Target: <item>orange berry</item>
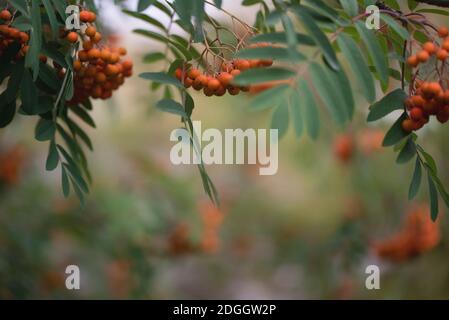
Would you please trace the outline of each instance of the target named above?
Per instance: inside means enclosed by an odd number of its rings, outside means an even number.
[[[240,74],[242,72],[240,70],[234,69],[236,70],[232,70],[230,74],[234,77]]]
[[[442,50],[443,49],[447,51],[449,51],[449,38],[448,38],[443,42],[442,46]]]
[[[220,87],[221,83],[217,79],[213,78],[211,79],[210,79],[208,83],[208,87],[209,89],[214,91],[218,89]]]
[[[73,68],[76,72],[77,71],[81,70],[82,66],[81,62],[79,60],[75,60],[73,63]]]
[[[95,99],[97,99],[101,97],[103,92],[102,88],[99,86],[95,86],[92,91],[92,97]]]
[[[81,11],[79,15],[80,20],[83,22],[89,22],[90,18],[90,12],[88,11]]]
[[[12,14],[8,11],[10,10],[5,9],[0,12],[0,19],[7,21],[11,20],[12,16]]]
[[[120,60],[120,56],[116,53],[111,53],[109,60],[109,63],[115,64],[116,63]]]
[[[125,48],[121,47],[118,49],[118,51],[119,55],[124,56],[127,54],[127,50]]]
[[[410,99],[412,107],[421,108],[424,106],[425,102],[425,101],[421,96],[417,95],[418,96],[412,96]]]
[[[424,43],[423,48],[422,46],[423,50],[424,50],[429,53],[429,55],[435,54],[438,49],[436,45],[432,42],[429,41],[429,42]]]
[[[177,68],[175,71],[175,77],[180,81],[181,81],[183,72],[181,68]]]
[[[86,73],[86,76],[91,77],[95,77],[97,71],[95,66],[91,65],[87,68],[85,75]]]
[[[234,66],[232,62],[223,62],[221,66],[221,70],[227,72],[231,72],[234,68]]]
[[[217,78],[224,87],[228,87],[231,82],[232,82],[233,78],[233,77],[230,73],[226,72],[221,72],[218,76]]]
[[[29,40],[29,36],[28,34],[24,32],[20,32],[20,36],[22,44],[23,43],[27,43]]]
[[[208,87],[204,87],[203,92],[207,97],[213,96],[214,95],[214,91],[209,89]]]
[[[416,67],[419,63],[418,59],[416,55],[414,55],[410,56],[407,60],[407,64],[413,67]]]
[[[105,48],[101,50],[100,58],[104,61],[109,61],[109,60],[111,56],[111,51]]]
[[[96,44],[97,43],[99,43],[101,41],[102,37],[100,33],[98,32],[97,31],[93,37],[91,37],[91,41]]]
[[[90,26],[86,28],[85,33],[88,37],[94,37],[97,31],[95,27],[94,26]]]
[[[421,51],[417,54],[417,59],[418,61],[423,63],[428,61],[430,57],[429,53],[427,51],[423,50]]]
[[[186,77],[184,81],[184,84],[185,88],[190,88],[192,86],[193,82],[193,80],[187,77]]]
[[[261,65],[261,61],[259,60],[249,60],[250,66],[250,68],[256,68],[260,66]]]
[[[88,51],[83,50],[78,52],[78,56],[79,60],[83,62],[88,60]]]
[[[438,33],[439,37],[444,38],[448,36],[449,34],[449,29],[446,27],[441,27],[438,29]]]
[[[240,89],[237,87],[229,87],[228,90],[229,94],[232,95],[236,95],[240,93]]]
[[[83,44],[83,49],[85,50],[89,50],[93,48],[93,43],[90,41],[84,41]]]
[[[413,121],[410,119],[405,119],[402,123],[402,128],[405,132],[410,133],[414,130],[415,125]]]
[[[261,65],[265,67],[269,67],[273,65],[273,60],[262,60],[260,63]]]
[[[435,96],[437,96],[440,92],[442,89],[441,85],[437,82],[433,82],[428,84],[429,92],[430,92]]]
[[[95,48],[88,50],[88,58],[92,60],[100,58],[101,54],[100,50]]]
[[[220,97],[226,94],[226,88],[225,88],[221,85],[215,90],[214,94],[219,97]]]
[[[131,70],[133,67],[133,62],[130,60],[126,60],[122,62],[122,67],[123,65],[124,70]]]
[[[417,121],[423,118],[423,111],[421,109],[417,108],[412,108],[410,112],[410,117],[412,120]]]
[[[88,18],[89,18],[88,22],[92,23],[96,21],[96,14],[93,12],[89,12]]]
[[[105,70],[105,74],[108,76],[112,76],[117,74],[118,72],[118,70],[116,66],[114,65],[109,64],[109,66],[108,64]]]
[[[439,49],[437,53],[437,57],[439,60],[444,61],[448,58],[449,54],[445,49]]]
[[[241,71],[244,71],[250,68],[250,62],[247,60],[236,60],[234,63],[235,67]]]
[[[195,68],[191,68],[187,73],[187,76],[193,80],[195,80],[197,77],[201,75],[201,74],[200,70],[199,70]]]
[[[78,41],[78,34],[75,32],[69,32],[69,33],[66,38],[69,42],[74,43]]]
[[[203,89],[202,80],[201,81],[200,77],[198,77],[194,79],[193,82],[192,86],[195,90],[199,90]],[[188,77],[191,79],[193,78]]]

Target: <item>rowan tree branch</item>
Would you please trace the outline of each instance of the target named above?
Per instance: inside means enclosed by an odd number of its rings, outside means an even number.
[[[413,0],[416,2],[428,4],[437,6],[442,7],[444,7],[449,8],[449,0]]]

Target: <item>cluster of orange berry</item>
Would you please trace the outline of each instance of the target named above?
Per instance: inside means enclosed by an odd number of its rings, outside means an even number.
[[[121,58],[127,54],[126,48],[117,48],[111,47],[101,44],[102,36],[93,24],[96,19],[95,13],[88,11],[80,11],[80,20],[86,24],[86,27],[80,36],[77,32],[71,31],[65,37],[69,42],[74,43],[81,39],[83,49],[77,52],[77,58],[73,64],[75,93],[70,103],[75,104],[81,103],[91,97],[95,99],[107,99],[111,97],[113,91],[118,89],[125,82],[125,78],[132,76],[132,72],[133,64],[131,60],[124,60]]]
[[[441,46],[432,41],[427,42],[422,45],[422,50],[417,53],[416,55],[412,55],[408,58],[407,63],[413,67],[417,67],[420,63],[424,63],[428,61],[432,55],[436,55],[437,59],[441,61],[445,61],[449,56],[449,29],[446,27],[440,27],[438,30],[439,37],[443,39],[441,45]]]
[[[396,262],[405,261],[433,249],[440,242],[441,237],[438,223],[431,222],[429,211],[427,205],[418,205],[408,215],[403,230],[391,237],[375,245],[375,252],[379,257]]]
[[[20,31],[16,28],[10,26],[10,22],[12,18],[12,15],[10,11],[5,9],[0,12],[0,19],[4,21],[0,26],[0,56],[14,43],[20,44],[20,49],[15,58],[19,59],[23,58],[26,54],[29,48],[28,44],[29,40],[29,35],[25,32]]]
[[[441,61],[441,68],[436,65],[436,72],[439,76],[438,80],[433,82],[416,79],[412,84],[413,94],[405,101],[405,105],[408,111],[408,118],[403,121],[402,126],[403,130],[407,132],[415,131],[420,129],[429,122],[429,117],[433,115],[442,123],[446,123],[449,119],[449,89],[444,88],[445,83],[444,78],[444,67],[449,56],[449,29],[441,26],[438,30],[438,36],[442,39],[440,47],[436,41],[431,41],[427,42],[422,45],[422,50],[415,55],[410,56],[407,61],[410,66],[414,68],[418,67],[420,63],[426,63],[434,54],[438,60]],[[415,75],[418,76],[418,71]]]
[[[187,89],[191,87],[198,91],[203,90],[204,95],[209,96],[223,96],[227,92],[231,95],[238,95],[241,91],[246,92],[251,88],[234,85],[233,82],[234,77],[238,75],[243,71],[255,68],[268,67],[272,66],[273,62],[272,60],[257,60],[235,59],[230,61],[226,61],[222,63],[218,72],[202,72],[197,68],[189,66],[176,69],[175,74],[176,78],[182,82]],[[260,43],[256,46],[266,46],[270,44]]]
[[[407,132],[415,131],[420,129],[429,122],[429,117],[433,115],[442,123],[446,123],[449,119],[449,90],[444,90],[441,84],[437,82],[424,82],[417,80],[415,83],[415,95],[410,96],[405,102],[405,105],[408,111],[408,118],[403,121],[402,126],[403,130]]]

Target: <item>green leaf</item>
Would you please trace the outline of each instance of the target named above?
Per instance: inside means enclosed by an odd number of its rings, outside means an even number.
[[[382,20],[387,24],[404,40],[408,40],[410,36],[408,31],[404,27],[399,24],[399,21],[396,20],[390,16],[386,14],[382,14],[381,17]]]
[[[182,83],[179,80],[172,76],[165,73],[157,72],[146,72],[148,73],[143,73],[138,76],[146,80],[150,80],[154,82],[169,85],[173,85],[179,88],[183,88],[184,87]]]
[[[266,109],[275,107],[279,105],[281,101],[288,93],[287,92],[292,88],[286,84],[282,84],[269,89],[257,95],[250,103],[249,108],[252,111],[258,111]]]
[[[267,69],[263,68],[251,69],[244,72],[234,78],[234,83],[238,85],[246,86],[247,85],[264,83],[272,81],[282,80],[286,80],[291,78],[295,76],[296,72],[287,69],[276,67]]]
[[[29,17],[28,6],[26,0],[9,0],[10,3],[16,8],[25,16]]]
[[[375,121],[380,119],[384,117],[392,112],[396,110],[403,109],[404,107],[404,103],[407,98],[407,94],[401,89],[396,89],[374,104],[370,107],[370,111],[367,120],[369,122]]]
[[[389,72],[388,63],[386,57],[387,55],[383,51],[381,47],[372,30],[367,29],[364,23],[359,20],[356,24],[356,28],[367,48],[367,49],[371,56],[382,84],[386,86],[388,84],[389,76]]]
[[[252,43],[266,42],[275,43],[287,43],[287,36],[285,32],[275,32],[273,33],[259,34],[252,37],[248,40]],[[296,42],[301,45],[311,46],[315,46],[315,43],[313,39],[309,36],[304,34],[298,33],[296,33]]]
[[[340,2],[346,13],[348,13],[349,16],[356,16],[358,13],[358,7],[357,0],[340,0]]]
[[[408,197],[410,201],[411,200],[416,196],[419,190],[422,178],[422,168],[421,163],[419,159],[419,157],[416,158],[415,169],[413,175],[412,180],[410,184]]]
[[[159,21],[145,14],[124,9],[122,12],[128,15],[146,22],[156,27],[162,31],[162,32],[166,32],[166,29],[164,25]],[[143,10],[138,10],[141,11]]]
[[[326,106],[337,124],[341,125],[345,123],[348,119],[347,112],[340,99],[340,95],[336,89],[335,82],[331,80],[330,74],[320,65],[316,63],[312,63],[309,69],[312,81],[320,96]]]
[[[52,35],[54,39],[59,36],[59,29],[57,20],[53,6],[53,5],[50,0],[42,0],[43,3],[49,19],[50,24],[52,31]]]
[[[326,36],[321,30],[315,22],[313,18],[305,11],[299,8],[295,11],[304,27],[308,32],[318,46],[322,49],[324,56],[329,64],[334,70],[339,70],[340,66],[334,51],[330,42]]]
[[[56,169],[59,163],[59,156],[58,151],[56,145],[54,141],[51,141],[49,147],[49,149],[46,162],[46,170],[48,171],[52,171]]]
[[[87,124],[94,128],[96,128],[96,125],[94,121],[87,111],[77,105],[73,106],[70,106],[70,110],[74,112],[77,116]]]
[[[156,2],[156,0],[139,0],[137,9],[140,13],[141,12],[145,10]]]
[[[371,74],[366,62],[364,58],[360,52],[357,45],[354,40],[344,33],[340,33],[338,37],[338,44],[343,53],[346,57],[361,88],[363,93],[366,98],[368,102],[373,102],[376,97],[376,93],[374,80]]]
[[[302,101],[304,108],[304,116],[308,134],[312,139],[316,139],[318,137],[320,126],[319,115],[317,106],[314,97],[310,88],[305,80],[302,78],[299,82],[299,90]]]
[[[299,91],[298,89],[292,91],[290,102],[290,107],[295,133],[297,138],[301,137],[304,130],[304,120],[303,113],[304,111],[301,104],[304,99],[300,96]]]
[[[383,141],[383,146],[386,147],[392,146],[399,142],[403,139],[409,135],[409,133],[405,132],[402,128],[402,122],[407,118],[407,114],[404,112],[397,120],[389,130],[386,135]]]
[[[174,114],[179,115],[184,118],[188,118],[188,117],[182,105],[179,103],[171,99],[165,99],[158,101],[156,105],[156,108],[164,112],[166,112]]]
[[[288,100],[284,99],[278,107],[274,111],[272,116],[271,129],[277,129],[278,131],[278,136],[280,140],[286,133],[288,129],[289,123],[289,119]]]
[[[55,135],[56,130],[56,126],[54,122],[52,120],[40,119],[36,127],[35,132],[35,136],[36,140],[41,141],[45,141],[53,139]]]
[[[188,117],[191,117],[192,113],[194,109],[194,101],[190,94],[186,92],[185,99],[185,111]]]
[[[32,76],[29,70],[26,70],[23,75],[20,92],[21,94],[22,109],[29,115],[33,115],[37,114],[38,95],[38,91],[33,81]]]
[[[155,53],[150,53],[144,56],[143,61],[145,63],[152,63],[166,59],[166,56],[161,52],[153,52]]]
[[[67,198],[70,194],[70,185],[67,173],[65,167],[66,166],[62,166],[61,173],[61,181],[63,193],[65,198]]]
[[[4,98],[4,94],[0,95],[0,128],[4,128],[5,127],[11,123],[15,115],[16,111],[16,101],[8,102]]]
[[[41,14],[40,10],[41,0],[33,0],[31,3],[31,16],[32,30],[30,40],[30,48],[26,56],[25,61],[25,67],[33,69],[33,79],[36,80],[38,76],[39,72],[40,63],[39,58],[41,50],[42,44],[42,27]]]
[[[428,13],[440,15],[447,16],[449,16],[449,11],[447,11],[439,9],[432,9],[428,8],[430,9],[420,9],[415,12],[424,13]]]
[[[285,48],[277,47],[260,47],[256,48],[250,48],[241,50],[234,55],[239,58],[246,59],[266,59],[281,60],[294,62],[298,62],[306,60],[306,57],[302,54],[295,50],[289,50]]]
[[[412,159],[414,157],[415,157],[417,152],[415,144],[412,138],[410,137],[409,137],[406,142],[404,146],[400,152],[397,158],[396,162],[400,164],[406,163]]]
[[[428,174],[429,195],[430,199],[431,220],[436,221],[439,212],[438,203],[438,195],[436,187],[434,182],[430,174]]]

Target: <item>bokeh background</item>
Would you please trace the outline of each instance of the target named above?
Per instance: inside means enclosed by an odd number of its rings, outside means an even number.
[[[317,142],[304,137],[298,141],[291,130],[279,145],[279,172],[274,176],[259,176],[257,166],[211,166],[207,168],[221,196],[222,207],[218,210],[210,203],[203,190],[200,177],[195,166],[173,166],[170,161],[170,132],[180,124],[178,118],[154,110],[154,105],[161,93],[150,91],[149,83],[134,76],[108,102],[95,102],[93,116],[97,123],[97,130],[87,128],[96,150],[88,156],[94,182],[85,207],[81,207],[76,198],[64,199],[61,191],[59,171],[48,173],[44,167],[48,144],[33,141],[34,120],[19,115],[12,126],[0,131],[0,299],[20,298],[123,299],[246,299],[449,298],[449,258],[447,211],[443,206],[438,224],[429,223],[425,187],[414,202],[407,201],[408,185],[412,177],[413,163],[397,166],[393,150],[380,148],[384,133],[396,115],[372,126],[365,123],[368,106],[356,91],[357,113],[354,123],[344,133],[334,126],[322,109],[322,130]],[[249,113],[247,109],[248,96],[211,98],[195,95],[197,103],[193,118],[201,121],[204,128],[268,128],[271,112]],[[100,1],[100,14],[105,30],[117,35],[135,62],[135,72],[162,71],[163,65],[146,65],[141,61],[144,55],[155,50],[159,44],[132,34],[132,29],[149,27],[119,12],[121,8],[108,1]],[[445,185],[449,186],[447,127],[434,123],[420,132],[421,143],[434,155]],[[79,265],[81,272],[81,291],[70,291],[65,288],[65,267],[71,264]],[[381,289],[369,291],[365,287],[365,268],[372,263],[381,268]],[[241,9],[238,1],[224,0],[225,7],[247,22],[255,20],[252,8]],[[125,6],[135,9],[137,1],[126,1]],[[147,13],[162,17],[154,8]]]

